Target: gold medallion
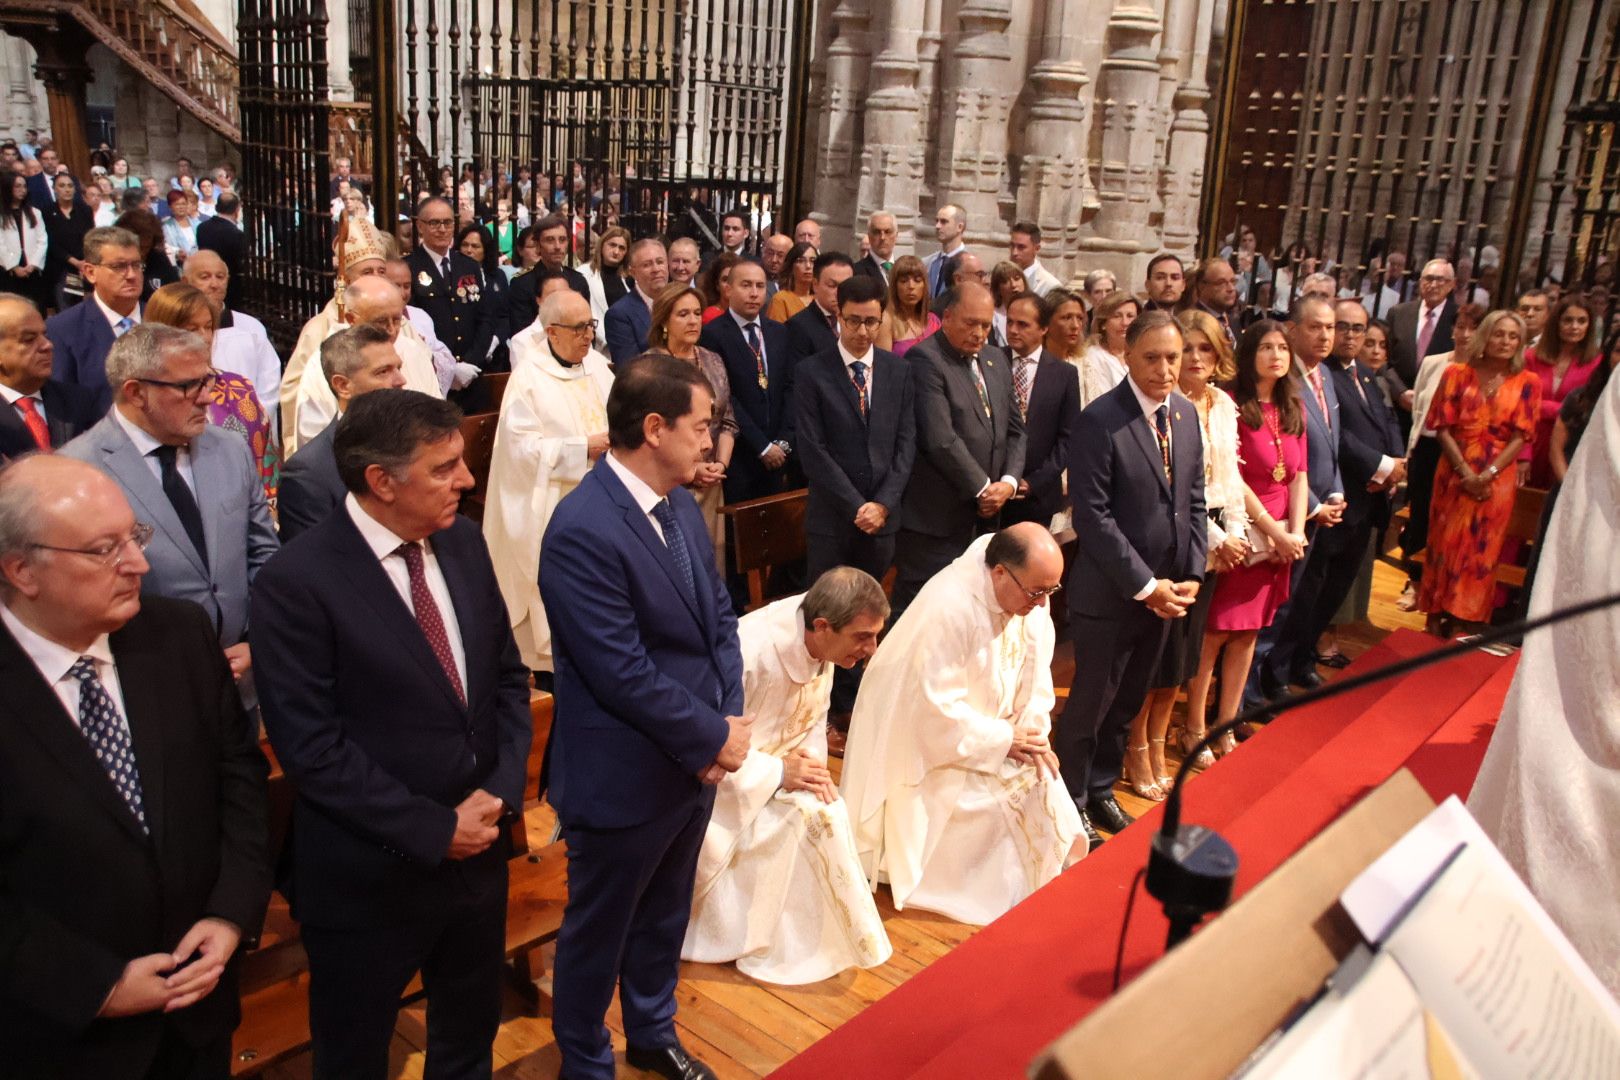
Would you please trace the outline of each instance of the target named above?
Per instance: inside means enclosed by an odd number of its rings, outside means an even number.
[[[1272,471],[1272,476],[1275,481],[1280,483],[1284,481],[1286,476],[1286,470],[1283,461],[1279,459]]]
[[[758,385],[762,390],[768,388],[768,379],[766,375],[762,373],[757,378]]]

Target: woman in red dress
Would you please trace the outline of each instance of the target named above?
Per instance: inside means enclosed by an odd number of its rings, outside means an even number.
[[[1482,624],[1489,619],[1495,590],[1495,576],[1518,488],[1515,463],[1527,441],[1533,438],[1540,409],[1541,379],[1526,367],[1524,344],[1528,332],[1518,313],[1497,310],[1487,316],[1471,340],[1464,362],[1447,366],[1428,413],[1428,424],[1441,444],[1442,458],[1435,475],[1425,567],[1419,593],[1419,608],[1427,613],[1429,632],[1448,637],[1450,619]]]
[[[1551,437],[1563,401],[1592,378],[1601,361],[1593,310],[1582,296],[1566,297],[1554,310],[1540,341],[1525,351],[1525,368],[1537,377],[1540,385],[1540,405],[1532,443],[1521,451],[1521,459],[1530,461],[1528,485],[1543,489],[1551,487],[1555,481],[1549,457]]]
[[[1259,632],[1270,624],[1289,593],[1291,563],[1304,556],[1305,547],[1304,523],[1309,501],[1304,413],[1289,376],[1293,355],[1280,322],[1262,319],[1242,332],[1236,350],[1237,373],[1232,395],[1238,407],[1238,453],[1248,516],[1250,552],[1246,563],[1219,575],[1193,686],[1206,688],[1224,648],[1217,723],[1225,723],[1237,715]],[[1212,746],[1216,757],[1223,756],[1237,746],[1229,733]]]

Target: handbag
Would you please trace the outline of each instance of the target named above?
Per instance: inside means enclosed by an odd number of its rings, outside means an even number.
[[[1274,547],[1272,539],[1263,533],[1252,521],[1247,524],[1246,537],[1249,547],[1249,551],[1244,560],[1244,567],[1253,566],[1261,562],[1268,561],[1273,557]]]

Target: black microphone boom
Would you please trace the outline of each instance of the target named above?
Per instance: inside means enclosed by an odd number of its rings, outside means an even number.
[[[1171,948],[1189,935],[1203,917],[1224,907],[1229,900],[1238,865],[1238,855],[1220,835],[1202,826],[1180,826],[1182,792],[1193,763],[1206,747],[1244,723],[1307,705],[1455,658],[1496,642],[1519,639],[1531,631],[1620,604],[1620,593],[1572,605],[1541,616],[1498,627],[1418,656],[1412,657],[1278,701],[1251,708],[1208,731],[1193,749],[1186,753],[1178,769],[1172,791],[1163,804],[1162,824],[1152,843],[1146,875],[1147,892],[1160,901],[1170,925],[1166,948]]]

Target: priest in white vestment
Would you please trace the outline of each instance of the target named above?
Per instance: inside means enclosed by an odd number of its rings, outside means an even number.
[[[482,526],[511,625],[525,664],[535,672],[553,672],[551,637],[538,585],[541,539],[557,503],[576,487],[608,446],[606,404],[614,376],[605,361],[591,349],[590,303],[568,288],[541,301],[539,322],[548,328],[545,349],[514,365],[501,406],[494,440]]]
[[[1079,813],[1058,776],[1057,759],[1049,744],[1054,696],[1051,668],[1055,634],[1046,599],[1061,586],[1062,551],[1040,523],[1023,523],[979,539],[925,585],[877,650],[862,681],[846,743],[842,789],[850,808],[864,870],[873,883],[888,881],[897,910],[917,906],[975,925],[991,922],[1034,892],[1087,850]]]
[[[1529,633],[1500,718],[1468,802],[1468,808],[1613,995],[1620,999],[1620,920],[1614,899],[1620,895],[1620,610],[1611,607]],[[1545,536],[1529,610],[1530,617],[1620,592],[1620,560],[1613,551],[1620,516],[1620,378],[1609,379],[1573,456]]]
[[[795,985],[821,981],[851,967],[872,967],[884,963],[893,953],[855,847],[848,811],[827,769],[827,721],[834,665],[849,669],[872,653],[889,609],[879,582],[852,567],[837,567],[823,574],[805,594],[782,599],[746,615],[737,624],[744,666],[744,710],[753,719],[752,744],[742,768],[721,778],[699,861],[692,912],[682,953],[683,959],[715,963],[735,961],[740,972],[765,982]]]

